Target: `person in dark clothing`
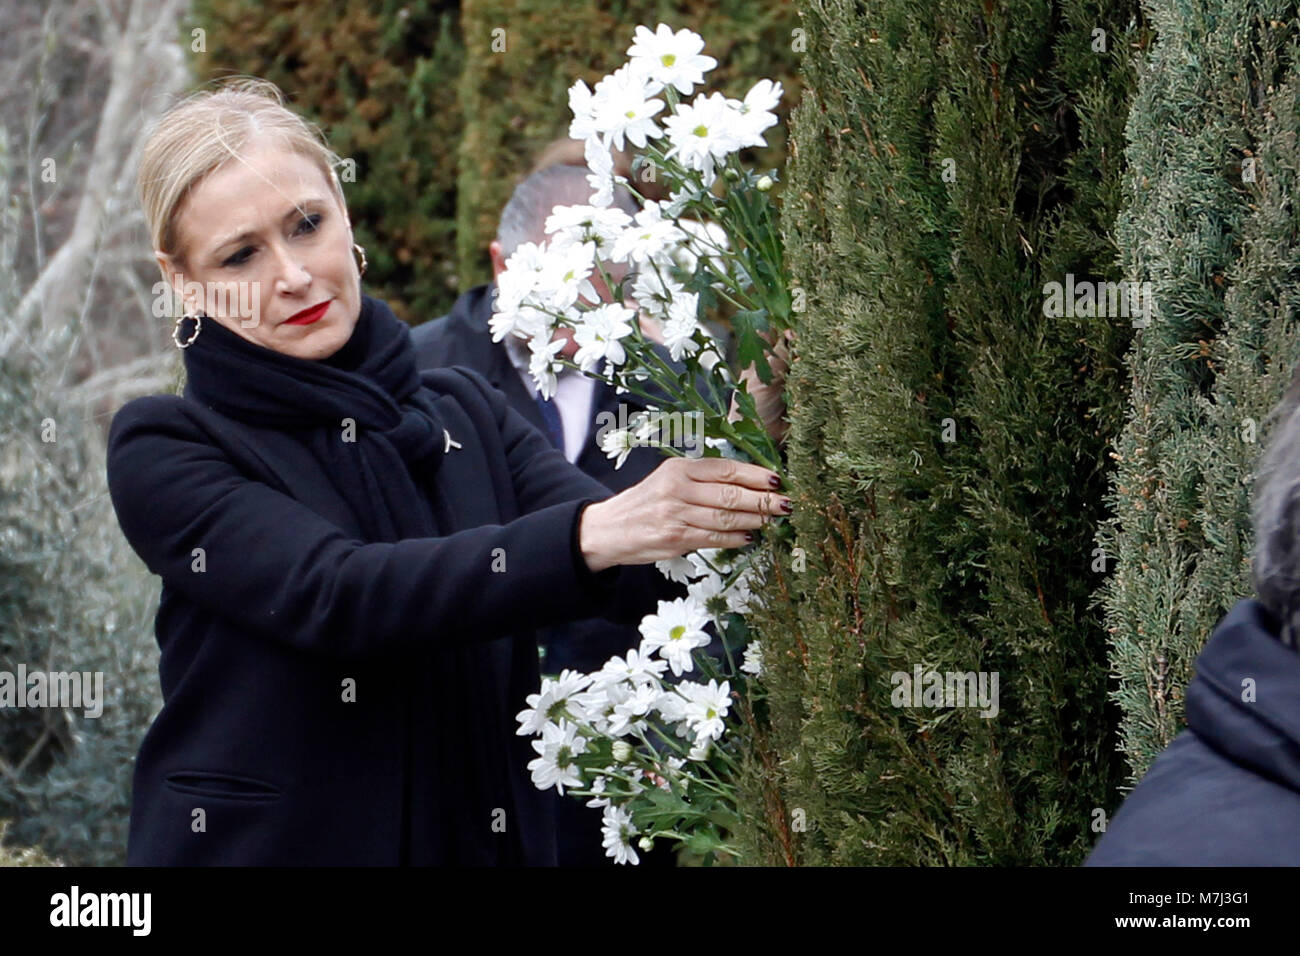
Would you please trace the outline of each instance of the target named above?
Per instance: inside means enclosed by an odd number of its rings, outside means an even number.
[[[1296,379],[1272,416],[1280,426],[1261,464],[1253,503],[1255,542],[1252,572],[1256,597],[1240,600],[1221,620],[1195,662],[1195,673],[1184,695],[1187,726],[1160,755],[1117,812],[1087,860],[1086,866],[1292,866],[1300,864],[1300,654],[1296,653],[1300,621],[1300,419],[1300,380]]]
[[[545,432],[545,404],[528,375],[528,347],[513,335],[494,343],[490,329],[496,281],[474,287],[457,299],[448,315],[412,328],[418,366],[429,369],[461,365],[475,369],[505,395],[510,406]],[[645,479],[664,459],[663,453],[651,446],[633,447],[620,467],[601,448],[602,423],[617,422],[646,407],[647,400],[630,392],[619,395],[615,388],[575,370],[565,370],[552,403],[560,406],[565,425],[557,438],[561,449],[583,472],[616,493]],[[534,172],[517,185],[501,217],[496,239],[488,246],[494,277],[501,274],[510,255],[522,242],[544,243],[546,220],[555,206],[587,205],[591,191],[584,166],[550,166]],[[599,670],[609,658],[637,647],[642,637],[636,625],[621,625],[599,617],[566,622],[540,631],[543,674],[557,675],[567,668],[587,673]],[[556,796],[558,860],[560,866],[614,866],[601,843],[601,810],[584,806],[577,798]],[[676,856],[662,840],[642,861],[650,865],[671,865]],[[633,216],[638,208],[625,187],[619,185],[614,190],[614,206]],[[661,344],[653,346],[663,362],[677,372],[686,370]],[[626,264],[608,263],[605,269],[616,283],[626,275]],[[711,624],[714,641],[704,651],[723,661],[724,649]],[[597,292],[604,301],[614,301],[609,289],[597,278]],[[569,337],[560,354],[571,360],[577,344]],[[751,382],[756,395],[761,394],[761,383]],[[707,385],[701,381],[696,388],[707,395]]]
[[[616,496],[573,466],[478,373],[463,366],[419,372],[408,328],[383,302],[360,292],[365,252],[355,245],[333,153],[266,81],[243,81],[195,95],[168,112],[150,132],[141,157],[141,197],[161,272],[187,307],[173,334],[188,372],[184,395],[147,395],[124,404],[111,421],[106,465],[110,495],[125,538],[163,585],[156,621],[163,706],[145,736],[134,770],[127,861],[137,865],[296,865],[555,864],[553,806],[529,778],[529,741],[517,735],[514,716],[539,684],[535,629],[594,614],[631,624],[671,592],[652,562],[709,546],[741,547],[778,504],[775,475],[761,467],[716,459],[666,461],[642,482]],[[731,485],[740,489],[733,515],[721,510]],[[669,528],[649,518],[666,512],[685,516]]]

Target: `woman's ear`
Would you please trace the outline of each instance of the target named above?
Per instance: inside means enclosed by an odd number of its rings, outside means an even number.
[[[185,292],[183,271],[171,256],[159,250],[154,250],[155,258],[163,278],[173,291],[177,301],[182,303],[183,310],[189,311],[192,303],[186,303],[184,297]]]

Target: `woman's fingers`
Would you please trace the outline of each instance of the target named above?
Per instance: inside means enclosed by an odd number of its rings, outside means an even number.
[[[785,515],[791,513],[782,506],[790,500],[780,493],[769,491],[756,491],[734,484],[690,482],[681,495],[684,503],[710,508],[769,517]]]
[[[729,532],[759,529],[766,524],[769,518],[753,512],[687,505],[683,505],[677,512],[677,519],[682,523],[698,530]]]
[[[755,464],[742,462],[727,458],[707,458],[689,459],[683,458],[677,460],[685,463],[685,474],[691,479],[698,482],[714,482],[741,485],[754,490],[771,491],[779,487],[779,476],[770,470]]]

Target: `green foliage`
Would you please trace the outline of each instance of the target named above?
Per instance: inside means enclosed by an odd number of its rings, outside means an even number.
[[[1045,316],[1044,286],[1070,273],[1093,280],[1118,278],[1107,234],[1119,206],[1121,126],[1132,90],[1131,47],[1144,39],[1132,2],[880,3],[867,13],[845,0],[806,3],[805,95],[792,120],[792,162],[783,216],[794,289],[808,300],[789,380],[789,463],[796,493],[795,527],[807,570],[783,569],[769,613],[753,619],[764,640],[771,738],[752,755],[746,814],[760,823],[742,837],[746,857],[790,864],[1068,864],[1080,861],[1091,843],[1090,811],[1106,803],[1119,767],[1112,751],[1104,672],[1105,634],[1091,605],[1093,533],[1102,514],[1107,442],[1120,425],[1124,388],[1121,359],[1131,333],[1126,319]],[[999,673],[1000,713],[988,720],[975,710],[894,707],[891,674],[922,670]],[[1094,27],[1105,29],[1105,50],[1094,49]]]
[[[1118,680],[1117,699],[1122,709],[1121,744],[1134,781],[1184,726],[1182,691],[1191,678],[1193,661],[1219,618],[1239,599],[1250,595],[1250,479],[1267,439],[1266,415],[1281,396],[1300,353],[1293,301],[1300,237],[1295,200],[1297,182],[1296,4],[1271,2],[1191,3],[1158,1],[1145,5],[1159,31],[1129,119],[1125,208],[1115,229],[1124,272],[1154,281],[1158,310],[1152,325],[1137,335],[1127,361],[1133,377],[1129,415],[1115,447],[1117,462],[1109,500],[1115,516],[1101,528],[1097,541],[1118,565],[1099,593],[1111,638],[1111,667]]]
[[[446,313],[458,294],[456,258],[456,151],[463,125],[462,103],[456,93],[464,59],[456,4],[426,0],[382,0],[334,5],[306,4],[288,0],[196,0],[195,26],[204,30],[206,52],[197,53],[196,74],[201,82],[235,73],[258,75],[278,84],[293,108],[320,126],[337,154],[356,163],[354,183],[340,170],[357,241],[367,250],[366,291],[388,301],[398,315],[416,323]],[[190,49],[193,40],[187,33],[182,42]]]

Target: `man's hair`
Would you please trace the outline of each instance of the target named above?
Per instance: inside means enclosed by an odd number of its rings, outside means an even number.
[[[1288,646],[1297,647],[1300,634],[1300,365],[1296,365],[1288,391],[1268,417],[1266,424],[1277,426],[1258,468],[1252,510],[1255,541],[1252,568],[1253,585],[1259,600],[1281,625],[1281,638]]]
[[[503,257],[507,258],[524,242],[541,242],[547,238],[544,229],[546,220],[556,205],[588,205],[593,191],[587,179],[589,170],[584,166],[566,165],[551,165],[530,174],[516,186],[500,217],[496,239],[500,243]],[[616,183],[613,193],[613,206],[633,216],[640,210],[627,187]]]

